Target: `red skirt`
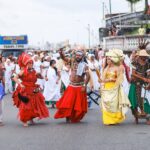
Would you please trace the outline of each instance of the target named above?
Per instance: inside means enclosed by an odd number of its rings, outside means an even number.
[[[20,92],[20,87],[18,87],[14,93],[13,96],[14,105],[16,105],[18,107],[19,111],[18,115],[19,119],[23,122],[26,122],[31,120],[35,118],[36,118],[40,119],[49,117],[49,111],[45,104],[44,97],[41,92],[37,93],[33,93],[34,87],[27,87],[25,90],[26,94],[27,92],[27,96],[29,100],[28,104],[21,101],[20,100],[18,97],[18,93]]]
[[[68,118],[72,121],[70,122],[79,122],[84,116],[87,112],[87,97],[86,92],[83,92],[81,91],[82,87],[80,86],[68,86],[68,87],[64,93],[64,94],[56,104],[57,109],[58,109],[54,117],[55,119],[62,118]]]

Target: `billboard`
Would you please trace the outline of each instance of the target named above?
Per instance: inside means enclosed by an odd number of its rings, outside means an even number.
[[[28,39],[27,35],[22,35],[24,36],[0,36],[0,48],[3,49],[22,49],[26,48],[28,43]]]

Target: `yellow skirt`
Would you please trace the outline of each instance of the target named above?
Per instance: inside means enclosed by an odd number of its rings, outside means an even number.
[[[111,125],[118,124],[124,121],[125,120],[125,116],[121,113],[123,112],[114,112],[116,113],[109,112],[105,110],[104,111],[102,107],[102,112],[103,124],[107,125]],[[109,82],[111,83],[105,83],[105,89],[109,89],[114,87],[115,85],[115,83],[113,82]]]

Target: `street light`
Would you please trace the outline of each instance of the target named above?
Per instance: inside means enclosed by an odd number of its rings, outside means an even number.
[[[109,4],[110,14],[112,13],[111,1],[112,0],[109,0]]]
[[[111,21],[110,19],[111,23],[111,27],[112,25],[112,18],[111,20],[112,9],[111,4],[111,0],[109,0],[109,7],[110,13],[110,17]]]
[[[87,27],[88,31],[88,38],[89,48],[90,50],[91,44],[91,35],[90,37],[91,33],[90,29],[91,30],[90,28],[90,24],[88,24],[88,29]]]

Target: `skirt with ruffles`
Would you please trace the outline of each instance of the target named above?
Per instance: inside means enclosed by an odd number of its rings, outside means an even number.
[[[13,94],[13,100],[14,104],[19,110],[18,116],[19,118],[22,122],[26,122],[31,120],[35,118],[41,119],[49,117],[49,111],[45,104],[44,95],[43,97],[42,93],[38,92],[39,93],[35,93],[32,91],[36,88],[34,87],[27,87],[24,89],[24,93],[26,93],[27,98],[28,96],[29,101],[26,103],[22,102],[19,98],[18,95],[20,92],[21,88],[18,86],[16,90]]]
[[[82,90],[81,92],[82,86],[71,86],[70,84],[66,90],[63,95],[60,99],[56,104],[57,109],[58,109],[54,117],[55,119],[62,118],[68,118],[72,121],[70,122],[79,122],[84,116],[87,112],[87,96],[86,92],[82,92]]]

